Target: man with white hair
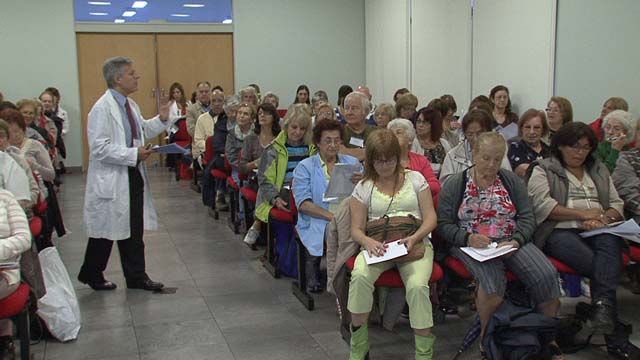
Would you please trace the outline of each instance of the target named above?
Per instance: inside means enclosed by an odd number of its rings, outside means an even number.
[[[210,82],[206,81],[199,81],[196,86],[196,95],[197,97],[196,102],[188,106],[187,111],[186,123],[187,125],[187,130],[190,136],[194,136],[196,124],[198,119],[201,115],[210,111],[211,107],[211,86]]]
[[[365,158],[365,152],[364,150],[368,136],[377,128],[366,123],[366,115],[371,111],[371,104],[367,96],[359,92],[352,92],[346,96],[344,103],[345,117],[346,121],[343,142],[340,148],[340,153],[353,156],[357,158],[362,162]]]

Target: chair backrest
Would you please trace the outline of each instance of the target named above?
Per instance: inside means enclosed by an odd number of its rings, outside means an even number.
[[[280,118],[283,119],[287,113],[288,110],[286,109],[278,109],[277,111],[278,113]]]
[[[178,127],[178,131],[175,135],[175,139],[176,141],[185,140],[189,140],[189,143],[191,143],[192,139],[188,132],[185,118],[181,118],[175,123]]]
[[[215,150],[213,146],[213,136],[209,136],[206,140],[205,145],[205,154],[203,159],[203,163],[208,164],[215,155]]]

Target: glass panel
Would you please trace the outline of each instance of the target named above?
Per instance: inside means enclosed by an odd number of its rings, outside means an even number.
[[[232,23],[232,0],[148,0],[144,1],[126,0],[74,0],[75,14],[75,21],[80,22],[134,23]]]

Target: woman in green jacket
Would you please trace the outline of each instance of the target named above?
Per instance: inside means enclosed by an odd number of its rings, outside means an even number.
[[[606,115],[602,122],[604,135],[595,152],[595,156],[604,163],[611,174],[615,169],[616,163],[619,156],[620,152],[631,149],[631,145],[635,140],[635,133],[637,121],[633,118],[632,114],[623,110],[615,110]]]

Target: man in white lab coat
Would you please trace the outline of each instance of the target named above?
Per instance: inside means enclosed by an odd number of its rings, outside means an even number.
[[[138,76],[130,59],[121,57],[107,59],[103,67],[103,74],[109,88],[94,105],[88,116],[87,134],[90,153],[84,207],[84,221],[89,239],[83,264],[77,279],[96,290],[113,290],[117,285],[104,279],[103,272],[106,268],[113,242],[117,241],[122,265],[128,288],[150,290],[157,290],[163,287],[162,283],[152,281],[146,273],[143,236],[143,231],[157,229],[157,216],[146,177],[145,161],[152,152],[144,144],[145,139],[157,136],[170,126],[168,99],[162,99],[158,115],[150,120],[144,120],[137,104],[127,97],[138,89]]]

